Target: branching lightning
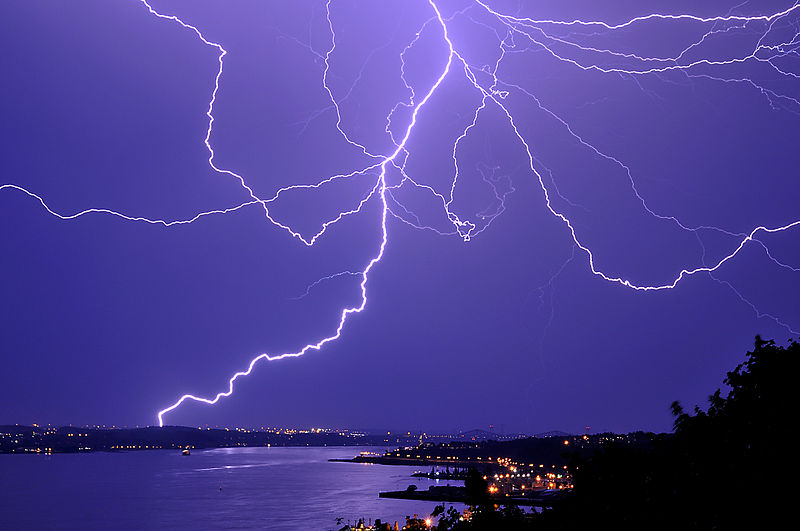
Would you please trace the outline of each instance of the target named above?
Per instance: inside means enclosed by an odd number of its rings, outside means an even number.
[[[178,26],[218,52],[218,67],[206,114],[208,119],[204,143],[208,152],[208,164],[215,172],[233,179],[247,195],[239,204],[199,213],[190,218],[167,220],[133,216],[103,208],[90,208],[70,214],[55,212],[40,195],[14,184],[0,184],[0,189],[25,194],[39,202],[48,213],[65,221],[91,214],[105,214],[126,220],[170,227],[192,223],[204,217],[228,214],[251,206],[260,208],[268,222],[310,248],[342,219],[360,213],[369,201],[380,204],[380,238],[372,258],[358,271],[342,271],[310,283],[301,299],[319,283],[344,275],[360,277],[360,303],[341,309],[333,332],[292,352],[257,355],[245,369],[230,376],[227,389],[209,398],[186,393],[156,415],[162,427],[166,416],[188,400],[212,405],[233,393],[236,380],[250,374],[258,363],[299,356],[339,339],[350,316],[366,309],[368,276],[382,259],[389,239],[389,217],[418,229],[469,241],[482,233],[507,209],[507,197],[515,191],[511,181],[488,164],[477,169],[492,193],[491,204],[468,220],[455,212],[460,179],[463,143],[478,127],[485,112],[497,113],[524,153],[526,170],[539,186],[548,212],[561,222],[572,241],[573,254],[565,264],[585,256],[591,273],[603,280],[640,292],[675,289],[682,280],[702,273],[730,289],[760,317],[766,317],[795,334],[794,329],[776,316],[759,310],[729,282],[714,275],[753,242],[775,266],[797,274],[800,268],[778,261],[760,236],[800,229],[800,219],[775,226],[758,225],[745,232],[708,225],[693,225],[650,207],[629,165],[592,144],[570,123],[542,103],[533,90],[504,79],[503,70],[507,57],[533,51],[544,53],[565,66],[598,75],[624,76],[638,83],[639,78],[678,74],[687,80],[704,79],[723,84],[743,84],[759,92],[773,108],[800,114],[800,100],[794,95],[742,75],[735,67],[757,63],[785,81],[800,81],[786,61],[800,58],[800,2],[780,11],[752,16],[734,15],[735,7],[725,15],[711,17],[658,13],[637,16],[615,24],[599,20],[560,20],[524,18],[500,12],[483,0],[465,0],[465,7],[444,15],[437,0],[419,0],[431,13],[401,53],[399,77],[409,96],[405,101],[398,101],[386,116],[379,117],[393,149],[386,153],[376,153],[343,127],[341,102],[353,97],[353,89],[362,78],[363,68],[347,92],[338,98],[328,81],[338,41],[333,15],[336,0],[324,0],[325,17],[330,35],[329,47],[322,53],[302,43],[322,64],[321,84],[330,104],[313,114],[306,124],[326,112],[334,112],[336,133],[371,162],[363,168],[326,177],[311,184],[296,184],[277,189],[270,197],[259,197],[242,174],[217,166],[211,139],[214,123],[214,107],[220,87],[227,50],[219,43],[207,39],[199,29],[175,15],[161,14],[145,0],[139,2],[155,18]],[[695,234],[703,253],[700,265],[686,265],[668,279],[650,283],[636,283],[620,275],[605,272],[569,215],[558,204],[581,207],[559,192],[555,175],[536,158],[534,148],[518,127],[522,120],[509,103],[510,95],[531,101],[578,145],[617,167],[629,182],[631,192],[647,215],[674,224],[679,230]],[[470,120],[452,144],[452,175],[443,191],[408,173],[409,144],[418,122],[446,79],[457,75],[477,94],[479,103],[469,111]],[[271,205],[287,192],[317,189],[335,181],[357,177],[369,177],[371,186],[359,200],[322,223],[315,234],[303,234],[271,213]],[[599,44],[594,39],[645,24],[692,24],[699,29],[697,37],[676,46],[674,53],[658,57]],[[438,65],[436,77],[423,92],[406,79],[407,54],[417,46],[424,32],[435,32],[446,58]],[[475,66],[452,35],[451,23],[458,18],[489,29],[497,38],[496,60],[490,65]],[[450,224],[446,229],[427,222],[398,198],[397,191],[409,187],[431,196]],[[700,55],[708,42],[738,32],[757,36],[750,52],[710,58]],[[706,253],[701,234],[708,230],[736,240],[721,258],[706,264]],[[407,123],[395,134],[398,110],[408,111]],[[387,176],[390,171],[400,176],[396,183]],[[778,33],[775,28],[789,26],[791,31]]]

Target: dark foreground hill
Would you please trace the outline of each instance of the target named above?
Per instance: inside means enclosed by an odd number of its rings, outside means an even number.
[[[791,340],[785,348],[757,336],[754,348],[743,363],[727,374],[724,383],[729,389],[726,395],[719,389],[710,396],[707,410],[696,406],[690,414],[676,401],[671,406],[675,418],[674,433],[669,435],[651,435],[651,445],[622,445],[611,441],[591,456],[574,454],[568,467],[573,476],[574,486],[572,492],[552,508],[537,514],[526,513],[512,506],[500,508],[487,496],[486,483],[474,479],[471,497],[471,518],[465,519],[456,511],[439,506],[437,530],[575,530],[582,529],[647,530],[728,530],[787,529],[795,519],[796,465],[793,449],[795,436],[790,435],[799,405],[797,390],[800,382],[800,343]]]

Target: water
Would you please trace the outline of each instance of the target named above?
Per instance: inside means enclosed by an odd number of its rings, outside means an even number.
[[[401,490],[413,483],[426,490],[430,480],[409,477],[416,467],[327,462],[331,458],[347,458],[370,448],[348,447],[320,448],[249,448],[194,450],[189,458],[168,450],[134,452],[40,455],[0,455],[0,529],[229,529],[320,530],[339,529],[335,518],[344,517],[343,523],[365,517],[404,524],[406,515],[427,515],[436,504],[429,502],[380,499],[377,492],[384,490]]]

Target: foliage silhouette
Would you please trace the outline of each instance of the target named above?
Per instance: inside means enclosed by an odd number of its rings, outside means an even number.
[[[488,504],[478,504],[471,522],[460,522],[450,511],[440,518],[438,530],[508,529],[565,530],[578,529],[657,530],[666,529],[697,530],[780,529],[793,520],[793,505],[786,500],[792,492],[789,481],[794,479],[794,461],[786,451],[794,443],[789,431],[797,414],[797,394],[800,363],[800,344],[792,339],[786,348],[756,336],[755,346],[745,361],[727,374],[723,383],[731,388],[725,396],[719,388],[710,396],[707,411],[697,407],[689,414],[676,401],[670,407],[675,418],[673,434],[650,434],[651,446],[647,448],[609,444],[589,458],[576,455],[569,461],[574,485],[573,493],[555,507],[527,519],[519,508],[500,510]]]

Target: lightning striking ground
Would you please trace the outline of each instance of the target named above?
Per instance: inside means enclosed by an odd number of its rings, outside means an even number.
[[[536,50],[571,68],[606,76],[624,76],[638,83],[639,78],[677,74],[689,81],[699,79],[725,84],[744,84],[761,93],[773,108],[800,114],[800,100],[786,91],[742,75],[732,67],[750,64],[765,66],[777,77],[796,82],[800,77],[784,61],[800,58],[799,1],[778,12],[747,16],[733,14],[735,8],[724,15],[710,17],[659,13],[637,16],[615,24],[598,20],[559,20],[518,17],[498,11],[482,0],[470,0],[463,8],[444,15],[437,0],[417,0],[430,10],[430,15],[401,53],[399,77],[409,97],[396,103],[383,119],[385,132],[393,148],[385,153],[375,152],[343,127],[341,103],[351,97],[363,74],[366,63],[345,95],[337,99],[328,81],[337,45],[336,25],[332,13],[336,0],[324,0],[325,19],[330,36],[329,47],[323,53],[307,47],[322,63],[322,88],[330,103],[310,117],[306,124],[327,112],[334,111],[336,133],[371,162],[364,167],[330,176],[309,184],[295,184],[277,189],[270,197],[259,197],[242,174],[217,166],[211,139],[214,123],[214,108],[223,78],[226,49],[177,16],[160,13],[145,0],[139,2],[153,17],[179,26],[216,51],[218,66],[206,114],[208,119],[204,143],[208,153],[207,163],[215,172],[232,179],[244,192],[246,199],[235,205],[202,212],[185,219],[152,219],[101,208],[89,208],[70,214],[56,212],[37,194],[15,184],[0,184],[0,191],[20,192],[39,202],[48,213],[62,220],[97,214],[167,227],[189,224],[207,216],[223,215],[251,207],[259,207],[268,222],[310,248],[342,219],[360,213],[368,202],[378,202],[380,238],[371,259],[358,271],[345,271],[324,277],[309,285],[301,298],[320,282],[344,275],[360,277],[360,303],[341,309],[333,332],[292,352],[257,355],[245,369],[230,376],[227,389],[209,398],[187,393],[157,413],[159,426],[164,426],[165,416],[188,401],[213,404],[233,393],[236,380],[250,374],[259,362],[301,356],[338,339],[351,315],[361,313],[368,304],[367,289],[370,273],[380,263],[389,240],[388,221],[390,217],[412,227],[469,241],[485,231],[507,208],[506,199],[515,191],[510,179],[488,165],[477,170],[491,191],[492,203],[469,219],[456,213],[458,185],[463,177],[460,154],[465,140],[478,128],[485,113],[497,113],[525,155],[525,167],[540,189],[548,212],[562,223],[574,246],[570,262],[582,251],[591,273],[603,280],[641,292],[671,290],[687,278],[703,273],[731,290],[760,317],[768,317],[792,333],[794,329],[772,314],[761,311],[728,281],[714,276],[725,264],[736,258],[749,243],[759,245],[773,264],[796,274],[800,269],[777,260],[759,236],[800,229],[800,219],[773,226],[758,225],[745,232],[711,225],[693,225],[650,207],[629,165],[593,144],[565,119],[544,105],[532,90],[504,78],[502,71],[508,57]],[[682,267],[670,278],[650,283],[639,283],[603,270],[592,248],[584,241],[572,218],[553,199],[577,206],[559,191],[554,173],[542,165],[518,124],[522,121],[508,102],[512,94],[531,101],[576,143],[619,169],[646,215],[674,224],[679,230],[694,234],[703,252],[699,265]],[[443,191],[408,173],[409,145],[419,119],[447,78],[457,76],[473,90],[481,102],[469,111],[470,121],[452,143],[452,175]],[[372,185],[356,202],[320,224],[315,234],[303,234],[271,213],[270,207],[286,192],[318,189],[335,181],[357,177],[368,177]],[[702,29],[694,39],[676,45],[674,53],[657,56],[592,43],[593,38],[647,24],[690,24]],[[435,79],[424,91],[417,89],[406,79],[407,54],[417,46],[424,33],[435,31],[446,57],[437,67]],[[452,36],[451,23],[459,18],[490,29],[497,38],[496,60],[490,65],[475,66]],[[446,228],[425,221],[424,216],[405,205],[396,193],[409,186],[435,199],[450,226]],[[756,36],[752,50],[723,57],[695,57],[709,41],[738,32]],[[707,230],[736,239],[720,259],[706,263],[706,251],[701,234]],[[394,128],[400,108],[411,112],[397,137]],[[389,170],[401,176],[398,182],[389,181]]]

